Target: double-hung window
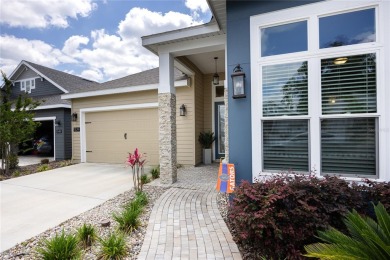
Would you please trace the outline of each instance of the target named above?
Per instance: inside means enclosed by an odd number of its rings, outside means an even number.
[[[350,177],[379,177],[379,168],[386,169],[385,163],[380,160],[386,153],[384,148],[390,139],[389,133],[379,131],[385,128],[390,115],[386,110],[385,99],[390,97],[389,84],[385,82],[385,67],[390,64],[388,42],[384,27],[385,21],[384,14],[390,11],[390,4],[383,1],[326,1],[251,17],[251,58],[252,120],[252,149],[253,175],[290,171],[307,173],[313,171],[320,175],[335,174]]]

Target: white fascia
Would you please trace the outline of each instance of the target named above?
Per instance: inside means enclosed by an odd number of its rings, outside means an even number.
[[[142,45],[147,48],[151,45],[155,44],[159,44],[164,42],[173,41],[180,39],[199,36],[199,35],[213,33],[221,31],[217,23],[218,22],[212,22],[210,23],[191,27],[187,28],[170,31],[141,37],[142,39]]]
[[[149,85],[133,86],[119,88],[109,89],[93,91],[85,92],[70,94],[65,94],[61,96],[61,99],[71,99],[89,97],[107,95],[116,94],[127,93],[143,91],[152,90],[158,89],[159,84],[147,84]],[[187,79],[175,81],[175,87],[179,87],[190,86],[190,78]]]
[[[71,108],[71,105],[65,104],[57,104],[53,105],[45,105],[36,107],[34,110],[42,110],[47,109],[62,108]]]

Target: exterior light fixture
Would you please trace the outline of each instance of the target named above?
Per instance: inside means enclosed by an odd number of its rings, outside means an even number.
[[[231,75],[233,86],[233,98],[235,99],[242,98],[246,98],[245,89],[245,73],[243,72],[241,67],[239,63],[233,70],[233,72]]]
[[[345,64],[348,60],[348,58],[346,57],[339,57],[341,58],[337,58],[332,62],[336,65],[340,65]]]
[[[183,103],[180,107],[180,116],[185,116],[186,114],[186,108],[184,104]]]
[[[218,57],[214,57],[215,63],[215,73],[213,77],[213,84],[215,85],[219,85],[219,76],[217,72],[217,63]]]
[[[72,121],[75,122],[77,121],[77,117],[78,117],[77,113],[73,113],[72,116]]]
[[[56,120],[55,122],[55,126],[61,126],[61,121],[60,120]]]

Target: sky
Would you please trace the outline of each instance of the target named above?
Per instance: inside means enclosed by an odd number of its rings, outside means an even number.
[[[41,0],[0,0],[0,69],[9,75],[21,61],[25,60],[100,82],[111,80],[156,67],[158,66],[158,57],[142,46],[141,37],[170,30],[188,27],[209,22],[211,18],[211,13],[205,0]]]

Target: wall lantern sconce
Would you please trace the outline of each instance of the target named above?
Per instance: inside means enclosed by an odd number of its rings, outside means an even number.
[[[232,80],[233,84],[233,98],[235,99],[242,98],[246,98],[245,89],[245,73],[243,72],[241,67],[239,63],[233,70],[233,72],[231,75]]]
[[[213,84],[215,85],[219,85],[219,76],[217,72],[217,63],[218,57],[214,57],[215,63],[215,72],[213,76]]]
[[[184,104],[183,103],[180,107],[180,116],[185,116],[186,114],[186,108]]]
[[[72,116],[72,121],[75,122],[77,121],[77,117],[78,117],[77,113],[73,113]]]
[[[61,126],[61,121],[60,120],[56,120],[55,122],[55,126]]]

